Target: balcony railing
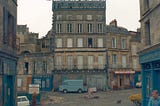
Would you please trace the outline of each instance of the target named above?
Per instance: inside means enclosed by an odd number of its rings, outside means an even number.
[[[97,69],[101,70],[102,69],[106,69],[106,65],[104,64],[100,64],[102,65],[95,65],[97,66],[93,65],[56,65],[54,66],[54,70],[75,70],[73,69],[79,70],[83,70],[81,69],[85,70],[84,69],[88,70]]]

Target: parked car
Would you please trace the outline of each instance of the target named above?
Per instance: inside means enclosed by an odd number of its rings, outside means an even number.
[[[66,80],[61,83],[63,84],[59,86],[59,91],[66,93],[69,92],[80,92],[78,93],[86,92],[87,91],[87,87],[85,85],[84,87],[83,80]]]
[[[136,88],[141,88],[142,86],[141,80],[140,82],[137,82],[136,84]]]
[[[18,104],[17,102],[18,106],[30,106],[30,102],[29,99],[25,96],[18,96],[17,98]]]

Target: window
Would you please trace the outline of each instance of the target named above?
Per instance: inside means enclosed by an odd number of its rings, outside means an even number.
[[[77,59],[77,64],[78,66],[77,65],[78,69],[83,69],[83,56],[78,56]]]
[[[68,55],[67,60],[68,69],[73,69],[73,56],[69,56]]]
[[[47,70],[47,66],[46,61],[43,61],[42,64],[42,69],[45,74]]]
[[[16,28],[15,30],[16,26],[16,21],[13,15],[8,11],[7,12],[7,8],[6,10],[4,6],[3,8],[3,22],[2,20],[3,24],[3,44],[6,44],[14,49],[16,48]]]
[[[98,33],[101,33],[103,29],[102,24],[98,24]]]
[[[89,23],[91,24],[88,24],[88,33],[93,33],[93,24]]]
[[[93,69],[93,56],[88,56],[88,69]]]
[[[137,53],[137,46],[135,45],[131,45],[131,49],[132,55],[136,55]]]
[[[67,32],[70,33],[72,32],[72,24],[67,24]]]
[[[73,47],[73,43],[71,38],[68,38],[67,41],[67,47]]]
[[[36,61],[33,61],[33,70],[32,74],[35,74],[36,72]]]
[[[114,68],[117,64],[117,55],[116,54],[112,54],[112,64]]]
[[[63,68],[62,67],[62,57],[60,56],[56,56],[56,67],[54,68],[59,69]]]
[[[42,42],[42,48],[49,48],[49,43],[48,42],[50,41],[44,40]]]
[[[112,48],[116,48],[116,38],[112,38]]]
[[[98,47],[103,47],[103,39],[102,38],[98,38]]]
[[[144,1],[145,13],[149,8],[149,4],[150,4],[149,0],[144,0]]]
[[[149,19],[146,23],[145,21],[145,29],[146,41],[146,45],[151,45],[151,41],[150,28],[150,23]]]
[[[87,15],[87,20],[92,20],[92,15]]]
[[[50,79],[48,77],[46,80],[46,87],[49,88],[50,88]]]
[[[92,47],[92,38],[88,38],[88,47]]]
[[[17,80],[17,87],[22,87],[22,80],[23,79],[19,78]]]
[[[77,15],[77,20],[82,20],[82,15]]]
[[[73,19],[72,15],[67,15],[67,20],[72,20]]]
[[[34,84],[39,84],[40,88],[42,88],[41,84],[42,86],[42,82],[41,79],[35,78],[34,77],[34,81],[33,79]]]
[[[101,56],[98,56],[98,67],[99,69],[103,69],[104,67],[103,58],[105,57]]]
[[[62,24],[57,24],[57,33],[62,33]]]
[[[82,25],[83,24],[78,24],[78,33],[82,33],[82,27],[83,29]]]
[[[122,39],[121,41],[121,45],[122,49],[126,49],[126,39]]]
[[[57,48],[63,47],[62,46],[62,39],[58,38],[56,41],[58,42],[56,42],[57,44]]]
[[[6,24],[6,20],[7,22],[6,17],[7,19],[6,14],[7,14],[6,11],[5,7],[3,7],[3,44],[6,44],[7,43],[7,39],[6,39],[7,37],[6,32],[7,34],[7,29],[6,26],[7,28]]]
[[[102,19],[102,15],[97,15],[97,18],[100,22]]]
[[[126,61],[127,57],[126,55],[122,55],[122,67],[125,68],[127,67],[127,59]]]
[[[83,47],[83,38],[78,38],[78,42],[77,47]]]
[[[57,20],[62,20],[62,15],[57,15]]]
[[[146,5],[148,10],[149,8],[149,3],[150,5],[149,0],[146,0]]]
[[[29,64],[30,63],[26,62],[24,64],[24,74],[28,74],[29,68]]]

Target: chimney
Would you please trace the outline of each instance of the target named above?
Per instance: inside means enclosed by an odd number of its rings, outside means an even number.
[[[111,21],[109,25],[114,26],[118,27],[117,26],[117,20],[115,19]]]

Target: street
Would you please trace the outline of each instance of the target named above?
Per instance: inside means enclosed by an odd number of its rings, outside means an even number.
[[[98,91],[99,92],[92,94],[94,95],[98,98],[85,98],[84,96],[88,94],[86,93],[80,93],[82,94],[74,93],[69,93],[65,94],[58,92],[50,93],[52,92],[46,92],[41,94],[41,106],[73,106],[136,106],[135,104],[131,103],[131,101],[127,98],[131,95],[134,94],[141,93],[141,89],[127,89],[129,90],[125,90],[109,91],[108,92]]]

